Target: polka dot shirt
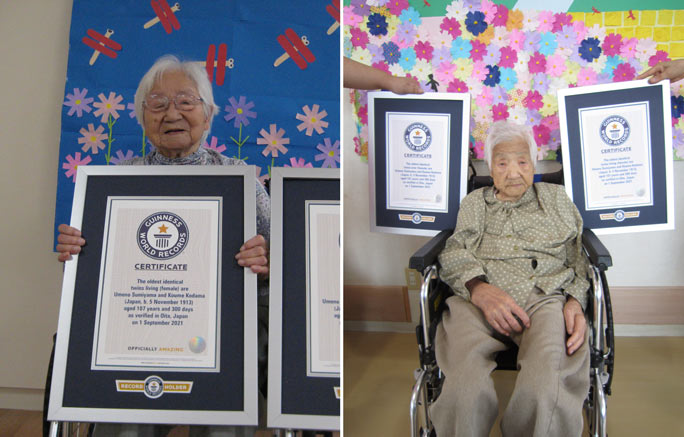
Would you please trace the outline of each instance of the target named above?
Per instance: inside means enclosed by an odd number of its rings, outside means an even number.
[[[581,247],[582,218],[561,185],[536,183],[527,190],[519,200],[512,202],[499,201],[492,186],[471,192],[461,203],[456,228],[439,257],[441,266],[440,277],[459,295],[469,300],[470,296],[464,284],[471,279],[480,276],[486,277],[487,282],[504,290],[514,298],[517,304],[523,307],[530,293],[537,287],[547,294],[561,292],[574,297],[586,308],[588,284],[587,278],[588,263]]]

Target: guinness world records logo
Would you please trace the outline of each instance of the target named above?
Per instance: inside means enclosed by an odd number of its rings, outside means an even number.
[[[603,142],[611,146],[617,146],[622,144],[629,138],[630,132],[630,126],[626,119],[618,115],[613,115],[606,118],[600,125],[600,135]]]
[[[137,242],[139,247],[148,257],[159,260],[167,260],[173,258],[181,253],[187,245],[189,234],[188,227],[184,220],[179,216],[173,213],[167,212],[157,212],[144,219],[140,225],[137,232]]]
[[[164,392],[164,381],[160,377],[156,376],[151,376],[146,378],[144,382],[144,393],[148,398],[155,399],[161,396]]]
[[[409,125],[404,132],[404,140],[407,147],[413,151],[418,152],[426,150],[431,145],[432,136],[429,127],[422,123],[417,122]]]

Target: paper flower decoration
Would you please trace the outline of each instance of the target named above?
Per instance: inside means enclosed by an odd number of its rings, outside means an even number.
[[[438,92],[469,92],[472,96],[471,147],[478,157],[478,145],[483,143],[491,121],[503,119],[526,123],[533,128],[541,159],[555,159],[560,145],[559,127],[548,120],[557,120],[557,91],[564,88],[633,80],[639,73],[658,63],[669,59],[666,52],[657,50],[657,44],[651,39],[628,38],[616,33],[609,33],[596,25],[590,27],[566,13],[553,13],[548,11],[512,10],[488,0],[455,0],[446,5],[443,16],[421,16],[418,7],[410,7],[407,0],[367,0],[365,8],[360,6],[363,1],[353,0],[351,8],[344,8],[345,38],[345,56],[373,59],[368,64],[396,75],[416,77],[426,92],[434,91],[430,85],[435,85]],[[352,101],[357,119],[357,135],[354,140],[356,152],[366,156],[368,146],[366,92],[352,90]],[[684,158],[681,134],[684,129],[684,86],[673,86],[673,124],[679,137],[675,150],[678,158]],[[367,41],[359,32],[366,33]]]

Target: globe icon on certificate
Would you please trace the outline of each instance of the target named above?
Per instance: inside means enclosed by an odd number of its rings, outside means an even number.
[[[190,350],[194,353],[199,353],[203,352],[206,348],[206,343],[204,339],[201,337],[198,336],[191,338],[189,342],[189,346]]]

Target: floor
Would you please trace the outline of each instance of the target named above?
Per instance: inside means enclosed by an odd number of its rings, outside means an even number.
[[[409,398],[414,381],[413,372],[418,365],[417,347],[414,335],[410,334],[344,331],[344,435],[357,437],[384,436],[402,437],[410,435],[409,418]],[[681,396],[684,391],[684,337],[617,337],[616,342],[616,361],[612,396],[608,397],[608,434],[614,436],[665,436],[684,435],[684,403]],[[500,410],[506,405],[515,381],[515,372],[501,371],[493,373],[500,400]],[[498,418],[491,436],[500,437]]]

